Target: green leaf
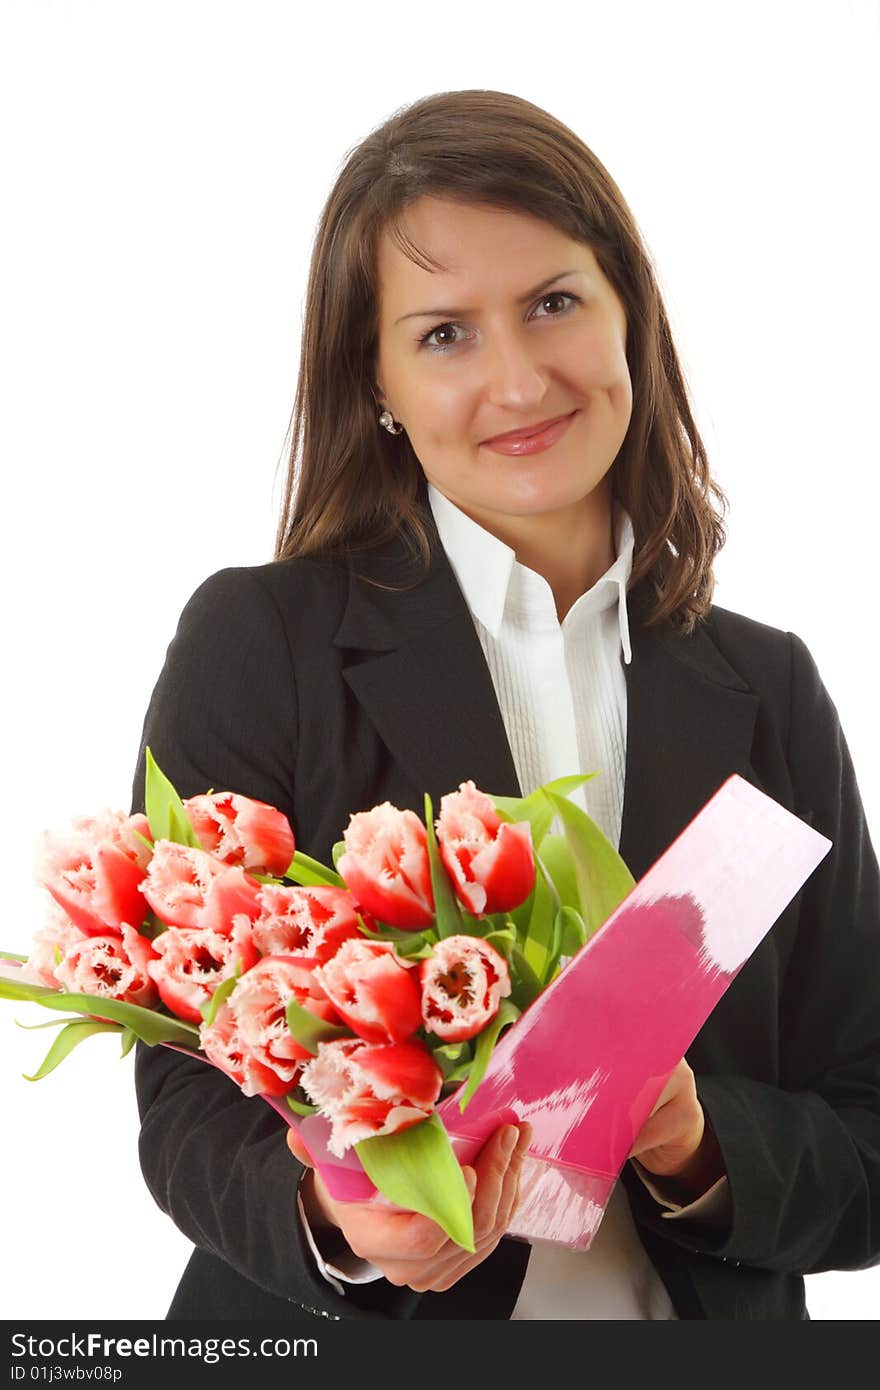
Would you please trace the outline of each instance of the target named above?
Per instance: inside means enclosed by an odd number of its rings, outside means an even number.
[[[635,882],[625,863],[611,843],[587,813],[566,799],[551,793],[550,799],[561,819],[565,836],[573,858],[576,883],[588,940],[607,919],[634,887]]]
[[[55,1038],[43,1062],[36,1073],[32,1075],[25,1075],[24,1079],[35,1081],[43,1078],[56,1068],[79,1043],[95,1033],[112,1031],[117,1032],[122,1031],[117,1024],[98,1021],[87,1021],[77,1020],[68,1023]]]
[[[202,847],[187,816],[181,799],[173,785],[161,770],[147,747],[146,752],[145,797],[146,815],[154,840],[164,839],[195,848]]]
[[[352,1038],[354,1035],[350,1029],[328,1023],[304,1008],[292,997],[286,1006],[286,1019],[290,1033],[303,1048],[313,1056],[317,1055],[319,1043],[331,1041],[340,1038]]]
[[[516,822],[529,821],[532,831],[532,842],[535,849],[539,848],[550,828],[555,814],[548,794],[566,795],[598,774],[591,773],[563,777],[544,784],[525,798],[491,797],[496,809],[505,818]]]
[[[402,943],[396,947],[397,954],[404,959],[412,961],[426,959],[432,955],[434,947],[433,944],[423,939],[421,944],[415,943]]]
[[[384,924],[377,930],[370,929],[359,915],[358,919],[361,932],[369,939],[389,942],[393,944],[398,954],[406,958],[423,958],[430,955],[437,940],[436,933],[429,929],[423,932],[402,930]]]
[[[125,1057],[131,1050],[137,1040],[137,1034],[131,1029],[127,1027],[122,1029],[121,1057]]]
[[[439,852],[434,825],[433,809],[430,796],[425,793],[425,816],[431,877],[435,908],[435,918],[438,937],[442,939],[462,932],[462,919],[455,893]]]
[[[27,962],[28,957],[14,953],[4,951],[0,951],[0,959],[11,960],[23,964]]]
[[[453,1090],[460,1082],[468,1080],[473,1062],[473,1058],[468,1058],[453,1069],[444,1080],[444,1085],[451,1084]]]
[[[20,1028],[30,1031],[63,1026],[74,1019],[66,1017],[62,1017],[57,1019],[52,1019],[47,1022],[36,1024],[25,1024],[18,1020],[14,1020],[15,1024]]]
[[[510,997],[522,1013],[542,991],[541,979],[535,972],[518,947],[514,947],[511,956],[511,961],[513,976],[513,985]]]
[[[207,1027],[213,1024],[219,1009],[235,988],[241,975],[241,958],[236,961],[236,968],[233,975],[222,982],[208,999],[200,1005],[200,1011]]]
[[[508,915],[516,930],[518,940],[522,943],[528,938],[528,927],[534,906],[535,890],[534,886],[528,898],[516,908],[512,910]],[[540,875],[536,875],[536,882],[540,881]]]
[[[561,909],[554,914],[550,939],[548,945],[546,962],[540,976],[543,988],[546,988],[557,972],[559,957],[561,953],[561,945],[562,923],[560,916]]]
[[[474,1058],[466,1085],[459,1100],[459,1109],[463,1113],[484,1075],[496,1043],[503,1028],[518,1019],[522,1011],[508,998],[502,1000],[497,1014],[490,1024],[485,1027],[475,1040]]]
[[[327,886],[346,887],[340,875],[317,860],[297,850],[283,877],[292,880],[301,886]]]
[[[184,1046],[198,1048],[198,1029],[190,1024],[165,1014],[125,1002],[105,997],[63,992],[40,986],[0,978],[0,998],[36,1002],[45,1007],[67,1013],[72,1012],[112,1020],[132,1029],[138,1038],[150,1046],[165,1042],[179,1043]]]
[[[538,871],[533,892],[531,913],[520,938],[520,949],[524,958],[539,980],[543,978],[551,951],[553,935],[553,926],[556,908],[550,889],[540,872]]]
[[[515,930],[512,926],[490,932],[484,939],[500,953],[509,963],[513,947],[517,944],[517,936]]]
[[[136,830],[132,830],[130,833],[134,834],[142,843],[146,847],[152,852],[154,849],[154,843],[149,839]]]
[[[574,860],[565,836],[558,834],[548,834],[541,845],[540,858],[544,868],[553,882],[562,905],[570,906],[581,912],[581,903],[576,878]]]
[[[394,1134],[365,1139],[354,1146],[364,1169],[376,1187],[388,1198],[404,1209],[417,1212],[436,1222],[455,1243],[471,1253],[475,1253],[472,1206],[462,1171],[452,1150],[448,1136],[437,1115],[433,1113],[429,1118]]]
[[[337,868],[339,860],[345,852],[345,840],[339,840],[333,844],[331,854],[334,868]]]
[[[303,1116],[308,1116],[319,1112],[319,1107],[296,1099],[291,1095],[287,1095],[285,1098],[287,1106],[297,1114]]]
[[[476,917],[467,912],[459,903],[459,909],[461,925],[459,929],[461,934],[472,936],[476,938],[486,939],[494,932],[505,929],[510,921],[510,914],[504,913],[487,914],[481,917]]]
[[[60,991],[56,988],[34,984],[26,980],[14,980],[4,976],[0,976],[0,998],[29,1001],[43,1002],[45,996],[58,996]]]
[[[168,926],[159,919],[151,909],[138,928],[139,933],[151,941],[155,940],[158,936],[169,929]]]
[[[563,906],[557,917],[557,921],[559,928],[559,954],[572,958],[587,940],[587,932],[586,925],[581,915],[573,907]]]
[[[444,1081],[448,1081],[453,1078],[453,1073],[461,1066],[469,1067],[472,1059],[472,1050],[469,1041],[444,1044],[430,1050],[433,1057],[443,1072]]]

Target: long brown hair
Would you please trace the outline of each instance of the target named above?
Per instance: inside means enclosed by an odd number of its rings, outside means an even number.
[[[633,409],[627,433],[612,467],[612,491],[632,517],[635,545],[631,587],[641,585],[643,622],[667,621],[686,632],[709,610],[714,583],[713,561],[725,538],[726,498],[710,474],[707,456],[690,408],[682,372],[649,256],[628,206],[602,163],[570,129],[539,107],[513,94],[476,89],[436,93],[399,110],[350,151],[322,212],[310,264],[299,373],[291,426],[286,480],[274,558],[344,554],[377,546],[398,535],[427,563],[430,554],[423,472],[406,433],[391,435],[379,425],[374,383],[378,341],[377,246],[386,229],[407,256],[427,269],[437,265],[405,236],[399,223],[407,206],[426,194],[535,215],[591,248],[627,312],[626,355],[633,388]]]

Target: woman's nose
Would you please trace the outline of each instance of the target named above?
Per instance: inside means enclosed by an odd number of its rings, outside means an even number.
[[[497,335],[491,342],[487,340],[477,370],[482,376],[482,383],[485,393],[494,405],[505,405],[531,409],[547,395],[547,368],[537,349],[514,334]]]

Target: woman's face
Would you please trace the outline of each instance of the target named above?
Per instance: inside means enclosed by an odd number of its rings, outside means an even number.
[[[416,243],[449,269],[440,273],[424,270],[407,258],[385,232],[378,248],[379,322],[376,398],[404,426],[428,481],[489,530],[502,519],[557,512],[572,518],[592,510],[600,497],[607,506],[609,471],[624,439],[631,415],[632,393],[625,353],[626,325],[623,307],[589,247],[531,215],[425,197],[408,207],[403,226]],[[560,439],[544,451],[516,456],[493,451],[485,442],[499,434],[522,429],[575,412]]]

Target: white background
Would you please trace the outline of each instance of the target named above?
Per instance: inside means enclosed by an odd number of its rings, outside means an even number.
[[[877,70],[880,11],[870,0],[680,0],[511,6],[446,1],[440,6],[110,0],[76,3],[0,3],[0,148],[2,546],[5,648],[2,827],[5,891],[0,947],[25,951],[40,908],[28,871],[38,831],[106,804],[126,809],[144,712],[184,601],[217,568],[271,559],[284,438],[292,405],[308,259],[320,210],[348,150],[398,107],[434,91],[478,87],[507,90],[545,107],[575,130],[606,164],[633,209],[656,265],[710,458],[731,499],[730,540],[718,563],[717,602],[803,636],[842,714],[874,833],[880,818],[873,656],[878,352]],[[93,1038],[49,1079],[28,1083],[53,1033],[25,1033],[14,1025],[46,1016],[8,1003],[0,1011],[5,1318],[163,1316],[190,1247],[151,1199],[139,1174],[132,1060],[116,1061],[117,1039]],[[813,1318],[880,1317],[880,1269],[810,1276],[807,1295]]]

